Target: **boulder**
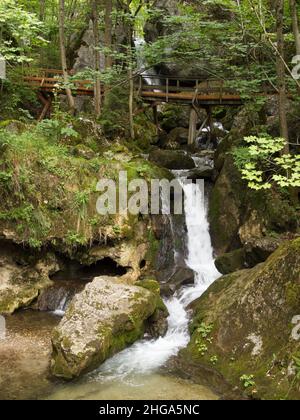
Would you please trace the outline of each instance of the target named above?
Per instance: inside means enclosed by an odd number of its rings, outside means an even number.
[[[162,112],[160,115],[160,127],[168,133],[172,130],[178,128],[176,127],[181,127],[188,130],[189,124],[190,112],[189,107],[182,107],[181,105],[171,104],[166,104],[162,106]]]
[[[250,124],[241,123],[241,132],[235,125],[228,137],[220,144],[215,156],[215,166],[219,173],[212,192],[209,213],[213,245],[218,255],[229,252],[243,246],[253,238],[260,239],[272,233],[276,236],[286,232],[296,232],[299,219],[297,212],[297,207],[293,204],[288,196],[275,189],[255,191],[250,189],[242,178],[231,153],[232,148],[240,145],[246,130],[250,128]],[[245,112],[240,114],[245,116]]]
[[[228,274],[242,269],[245,268],[245,250],[242,248],[233,251],[229,253],[224,254],[216,258],[215,263],[215,265],[218,271],[222,274]]]
[[[222,374],[229,383],[259,398],[265,399],[300,398],[300,392],[299,381],[295,381],[298,370],[295,357],[299,358],[300,352],[300,238],[293,241],[286,241],[270,256],[266,262],[258,265],[252,269],[242,270],[218,279],[193,305],[194,312],[193,323],[191,327],[192,335],[190,343],[184,353],[184,358],[196,364],[213,366]],[[249,385],[247,378],[253,381]]]
[[[188,129],[182,127],[179,127],[175,128],[167,135],[165,145],[164,143],[164,148],[169,149],[177,149],[181,147],[179,146],[185,145],[188,143],[188,139],[189,133]]]
[[[264,237],[262,238],[253,238],[248,240],[244,247],[245,253],[245,258],[248,266],[252,267],[259,263],[263,262],[277,249],[280,244],[280,239],[275,238],[271,237]]]
[[[53,333],[52,340],[53,350],[51,366],[52,372],[55,376],[70,379],[77,377],[86,372],[94,369],[114,354],[143,336],[147,320],[154,314],[161,304],[160,295],[155,291],[137,286],[125,284],[118,278],[104,277],[95,278],[82,292],[76,295],[70,304],[63,319]]]
[[[188,169],[193,169],[195,166],[193,159],[187,154],[183,152],[170,150],[166,150],[156,149],[150,153],[149,158],[150,161],[158,165],[171,170]]]
[[[193,270],[187,267],[177,267],[174,274],[169,278],[167,282],[162,282],[161,286],[162,290],[162,294],[163,293],[167,295],[173,294],[177,289],[184,285],[193,284],[194,282],[195,274]]]
[[[212,180],[214,176],[214,169],[210,166],[203,165],[203,166],[196,168],[192,170],[188,173],[188,178],[194,180],[201,179],[208,180]]]
[[[10,255],[0,255],[0,314],[13,314],[17,309],[29,307],[42,291],[52,285],[49,274],[59,270],[58,264],[53,256],[47,256],[42,259],[29,264],[29,262],[22,260],[21,255],[11,250],[12,254]]]

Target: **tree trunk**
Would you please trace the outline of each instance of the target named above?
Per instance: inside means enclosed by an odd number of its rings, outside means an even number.
[[[40,6],[39,17],[40,21],[44,22],[45,20],[46,4],[46,0],[40,0]]]
[[[276,21],[277,43],[277,55],[276,64],[277,76],[277,80],[279,99],[279,108],[280,130],[281,136],[286,140],[286,144],[283,153],[289,153],[289,145],[288,130],[286,110],[287,99],[286,92],[285,72],[284,57],[284,35],[283,31],[284,23],[284,0],[277,0],[276,5]]]
[[[299,24],[297,10],[296,1],[294,0],[290,0],[290,8],[292,20],[292,25],[295,42],[296,52],[297,55],[300,55],[300,43]]]
[[[112,0],[105,0],[105,46],[107,50],[106,54],[105,55],[105,65],[106,69],[112,67],[112,58],[111,54],[112,44]]]
[[[63,73],[64,81],[65,85],[68,85],[69,81],[69,77],[67,67],[66,53],[65,42],[65,32],[64,28],[65,22],[65,7],[64,0],[60,0],[59,3],[59,30],[60,46],[61,58],[61,62]],[[66,88],[66,93],[70,109],[73,114],[75,110],[75,104],[71,89],[70,88]]]
[[[99,48],[100,46],[99,27],[98,13],[97,0],[93,0],[92,7],[93,24],[94,46],[94,62],[95,78],[94,93],[95,111],[96,117],[99,117],[101,113],[101,82],[99,78],[100,68],[100,53]]]
[[[133,67],[132,48],[132,32],[131,25],[128,32],[128,68],[129,90],[129,113],[130,133],[131,139],[135,140],[134,121],[133,111],[134,91],[134,83],[132,65]]]

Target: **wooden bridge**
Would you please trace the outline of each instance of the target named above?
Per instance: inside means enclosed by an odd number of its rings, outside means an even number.
[[[159,75],[161,76],[137,76],[135,82],[139,95],[144,101],[166,103],[172,102],[190,105],[192,103],[205,106],[230,105],[238,105],[242,103],[241,98],[235,89],[228,87],[229,81],[225,81],[220,79],[208,79],[172,77]],[[24,81],[38,91],[46,93],[52,93],[65,94],[65,89],[63,83],[63,71],[54,69],[38,69],[34,75],[27,75],[23,77]],[[70,85],[75,96],[94,96],[93,80],[82,80],[72,79]],[[74,76],[74,72],[69,71],[70,76]]]
[[[230,81],[225,81],[221,79],[210,79],[188,78],[163,76],[139,76],[139,85],[138,92],[144,101],[152,102],[175,103],[189,105],[193,104],[200,107],[225,105],[226,106],[236,106],[242,103],[241,97],[235,89],[229,87]]]
[[[211,109],[215,106],[238,106],[242,104],[242,99],[238,92],[229,85],[234,85],[234,81],[217,79],[186,78],[157,75],[153,76],[146,76],[140,75],[135,78],[135,83],[137,94],[143,101],[151,104],[154,112],[154,120],[158,125],[157,112],[157,106],[163,103],[175,103],[183,105],[190,106],[190,128],[189,143],[192,144],[196,138],[199,108],[206,108],[208,116],[206,123],[212,126],[212,114]],[[43,105],[43,109],[39,118],[40,121],[50,113],[53,94],[65,94],[65,87],[63,81],[63,71],[54,69],[39,69],[32,74],[24,75],[24,82],[37,90],[38,96]],[[70,84],[74,96],[94,96],[94,84],[93,80],[81,80],[71,77]],[[102,86],[102,95],[104,95],[104,87]],[[74,73],[69,72],[70,76],[74,76]]]

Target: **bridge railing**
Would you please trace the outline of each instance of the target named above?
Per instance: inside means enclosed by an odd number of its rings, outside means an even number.
[[[230,87],[230,84],[234,85],[235,80],[209,79],[193,78],[189,78],[155,75],[141,75],[139,78],[139,87],[138,89],[139,95],[150,100],[156,97],[165,98],[166,103],[170,100],[193,101],[197,101],[198,96],[207,96],[207,99],[222,101],[225,96],[228,100],[241,100],[238,91],[234,87]]]
[[[63,71],[55,69],[28,69],[24,73],[23,79],[25,83],[37,89],[40,89],[46,92],[53,92],[55,91],[60,92],[64,91]],[[75,94],[84,95],[93,95],[93,81],[89,80],[71,80],[70,85]],[[75,74],[72,70],[68,72],[71,77]]]

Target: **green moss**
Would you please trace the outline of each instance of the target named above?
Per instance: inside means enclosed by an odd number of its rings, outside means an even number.
[[[267,399],[275,399],[282,398],[288,391],[293,383],[293,375],[288,375],[294,353],[299,352],[300,344],[296,341],[291,339],[291,321],[294,315],[298,313],[300,291],[299,284],[299,251],[300,239],[296,240],[284,242],[265,262],[249,270],[244,270],[225,276],[218,280],[192,305],[195,312],[190,329],[191,333],[191,340],[186,350],[182,351],[182,356],[187,360],[191,359],[198,364],[211,366],[211,358],[217,356],[218,360],[216,367],[232,386],[237,386],[242,390],[240,376],[254,374],[256,383],[255,392],[255,397]],[[214,328],[211,334],[211,340],[207,343],[201,334],[199,326],[214,323]],[[289,397],[299,400],[299,389],[294,385]],[[203,343],[207,348],[204,352]],[[253,354],[255,347],[257,354]]]
[[[292,307],[297,307],[299,303],[300,291],[300,284],[293,283],[291,282],[287,282],[285,292],[287,304]]]

